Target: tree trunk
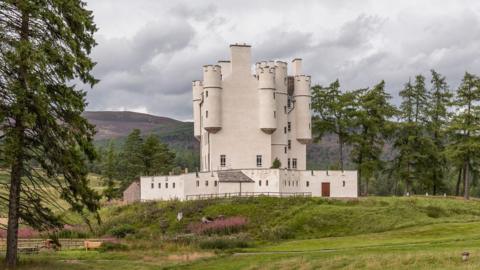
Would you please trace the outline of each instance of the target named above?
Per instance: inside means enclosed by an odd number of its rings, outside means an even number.
[[[466,161],[464,166],[464,199],[468,200],[469,198],[469,190],[470,186],[469,181],[469,166],[468,161]]]
[[[344,142],[343,141],[343,137],[340,135],[338,135],[339,139],[339,156],[340,168],[343,173],[344,169],[344,163],[343,150],[343,146]]]
[[[460,185],[462,177],[462,168],[459,168],[457,180],[455,194],[455,196],[460,196]]]
[[[23,132],[24,132],[21,121],[17,121],[16,124],[17,125],[15,135],[17,139],[16,151],[15,152],[16,156],[12,164],[11,169],[9,197],[9,206],[7,232],[7,240],[6,263],[7,267],[12,269],[16,267],[17,259],[18,230],[19,222],[20,191],[21,189],[21,181],[23,166]]]

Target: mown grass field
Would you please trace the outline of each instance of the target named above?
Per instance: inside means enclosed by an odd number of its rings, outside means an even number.
[[[480,201],[475,200],[467,201],[451,198],[393,198],[371,197],[353,201],[326,200],[318,198],[264,198],[191,202],[165,202],[136,204],[119,207],[108,207],[102,210],[103,224],[96,227],[97,235],[107,234],[113,228],[127,224],[132,231],[122,242],[128,246],[128,250],[96,251],[66,251],[21,256],[21,269],[234,269],[480,269]],[[250,222],[241,234],[249,236],[249,247],[218,250],[201,249],[194,243],[179,243],[163,241],[168,237],[185,234],[187,225],[198,220],[203,216],[246,216]],[[465,262],[460,259],[463,251],[471,252],[470,259]],[[183,211],[184,219],[177,222],[176,213]]]

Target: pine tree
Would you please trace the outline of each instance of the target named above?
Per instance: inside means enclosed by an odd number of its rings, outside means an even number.
[[[115,178],[119,174],[117,173],[118,167],[118,159],[117,154],[115,150],[115,146],[113,141],[110,141],[105,151],[104,152],[103,157],[101,161],[101,171],[102,177],[104,181],[104,185],[107,187],[104,192],[104,194],[109,202],[111,200],[117,196],[117,191],[115,187]]]
[[[91,86],[97,82],[90,72],[94,65],[88,55],[95,44],[93,35],[96,30],[91,11],[85,10],[85,3],[78,0],[64,1],[40,0],[5,0],[0,2],[0,133],[3,137],[3,155],[5,166],[9,168],[10,178],[7,188],[9,195],[0,197],[0,204],[8,210],[6,265],[14,269],[16,265],[19,220],[39,230],[58,228],[62,226],[62,221],[48,206],[58,205],[57,199],[48,191],[53,189],[59,192],[61,198],[70,204],[73,210],[83,214],[84,210],[97,211],[99,196],[88,186],[86,160],[95,159],[95,153],[92,141],[95,129],[81,115],[86,105],[84,92],[71,83],[75,79]]]
[[[469,73],[465,73],[463,80],[457,91],[457,95],[454,101],[456,108],[454,115],[448,129],[451,139],[451,144],[447,146],[447,154],[454,162],[463,164],[464,199],[469,199],[470,186],[472,171],[476,169],[474,165],[480,161],[480,106],[478,105],[480,101],[480,78]]]
[[[312,120],[314,137],[317,142],[323,138],[326,134],[335,134],[338,138],[339,156],[338,161],[340,170],[344,171],[344,147],[349,141],[351,133],[350,124],[351,126],[351,116],[354,110],[353,105],[354,99],[355,97],[353,92],[342,93],[340,90],[340,84],[338,79],[327,87],[323,87],[319,85],[312,87],[312,108],[315,114]]]
[[[415,83],[413,86],[410,81],[406,84],[404,88],[400,93],[402,100],[398,117],[399,121],[395,136],[394,147],[396,149],[397,155],[393,162],[396,173],[405,183],[407,192],[413,191],[414,184],[421,187],[425,182],[425,170],[428,170],[428,162],[427,158],[424,154],[429,147],[429,141],[426,133],[427,111],[429,99],[425,84],[425,78],[421,75],[415,76]]]
[[[175,154],[169,150],[168,146],[160,142],[157,136],[152,134],[148,136],[143,144],[143,152],[142,152],[144,163],[144,174],[147,175],[167,174],[173,169],[174,165]]]
[[[359,90],[357,100],[353,127],[355,127],[355,133],[352,137],[352,159],[357,165],[359,183],[364,183],[364,194],[368,195],[368,188],[369,179],[373,177],[377,173],[383,169],[384,165],[384,161],[382,161],[382,156],[385,140],[393,133],[393,126],[390,119],[396,114],[396,108],[389,103],[391,96],[385,92],[385,82],[383,81],[370,89]],[[363,188],[359,185],[359,191]]]
[[[447,142],[445,131],[446,131],[446,126],[450,119],[449,109],[451,105],[451,101],[452,95],[449,90],[445,77],[441,75],[434,70],[431,70],[432,77],[431,81],[432,87],[429,93],[429,106],[427,112],[428,117],[427,124],[427,132],[428,130],[430,140],[427,155],[427,159],[431,169],[426,170],[432,189],[432,194],[435,195],[441,186],[447,172],[447,158],[445,154],[445,150]]]
[[[145,167],[143,155],[143,140],[139,129],[134,129],[127,137],[124,143],[120,154],[119,167],[119,177],[122,181],[122,185],[121,190],[125,189],[133,181],[140,176],[145,171]]]

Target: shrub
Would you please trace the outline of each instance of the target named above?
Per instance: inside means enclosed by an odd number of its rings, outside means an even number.
[[[134,227],[128,224],[122,224],[124,225],[119,225],[114,227],[109,230],[109,233],[113,236],[117,238],[123,238],[128,235],[130,234],[134,234],[136,230],[135,229]]]
[[[214,237],[210,238],[207,238],[199,241],[199,247],[202,249],[217,249],[221,250],[239,248],[245,248],[251,246],[249,242],[250,242],[247,238],[239,237],[234,238],[228,237],[230,238],[224,237]]]
[[[226,234],[226,235],[239,232],[242,229],[247,225],[247,220],[245,217],[241,217],[233,217],[222,219],[217,219],[209,223],[193,223],[188,226],[189,231],[196,234],[204,234],[208,235],[217,234]]]
[[[120,243],[108,242],[103,242],[99,249],[97,249],[101,252],[114,251],[128,250],[128,246]]]
[[[427,206],[425,209],[425,211],[428,217],[434,218],[438,218],[447,214],[445,212],[442,208],[435,206]]]

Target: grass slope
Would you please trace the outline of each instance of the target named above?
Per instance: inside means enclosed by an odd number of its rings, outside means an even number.
[[[102,210],[103,225],[97,228],[100,234],[118,226],[127,224],[135,229],[135,233],[129,236],[130,249],[126,251],[97,252],[69,251],[22,257],[22,269],[242,269],[452,269],[475,269],[480,263],[480,201],[466,201],[449,198],[388,198],[374,197],[351,201],[329,200],[318,198],[252,198],[248,199],[180,202],[176,201],[135,204],[118,207],[109,207]],[[203,216],[213,216],[217,215],[234,216],[239,215],[249,217],[250,223],[246,231],[256,242],[252,247],[215,253],[199,250],[193,246],[162,244],[161,235],[176,235],[186,232],[186,226],[192,222],[197,222]],[[461,259],[461,253],[466,250],[471,253],[471,259],[465,263]],[[176,213],[183,211],[184,219],[180,222],[176,220]]]

